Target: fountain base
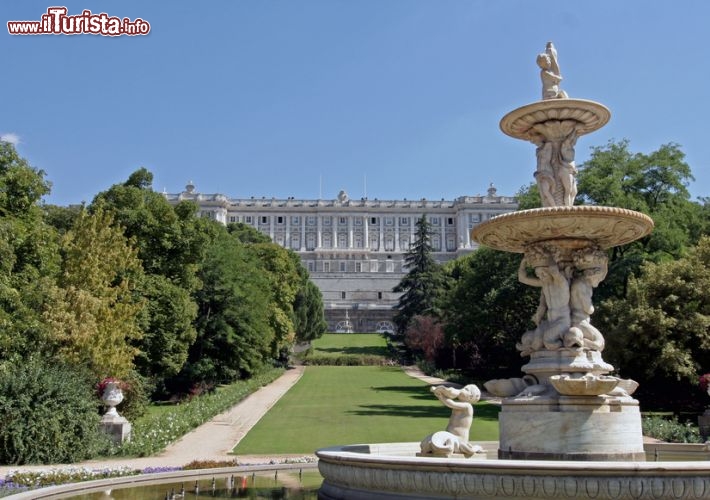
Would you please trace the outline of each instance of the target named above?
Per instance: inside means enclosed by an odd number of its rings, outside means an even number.
[[[543,396],[507,398],[503,400],[499,417],[500,437],[499,458],[508,459],[541,460],[609,461],[625,460],[630,461],[645,461],[638,401],[630,397],[592,396]]]

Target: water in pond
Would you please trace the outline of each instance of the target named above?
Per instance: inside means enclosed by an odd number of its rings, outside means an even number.
[[[231,476],[188,481],[110,490],[111,491],[76,496],[71,498],[85,500],[166,500],[182,500],[220,498],[277,499],[312,500],[317,499],[317,492],[323,480],[317,470],[300,471],[279,471],[277,475],[273,472]]]

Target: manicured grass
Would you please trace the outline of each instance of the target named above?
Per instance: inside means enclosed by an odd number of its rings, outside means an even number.
[[[426,384],[405,374],[400,368],[367,366],[357,367],[309,366],[300,381],[275,405],[232,451],[237,454],[311,454],[318,448],[344,444],[419,441],[432,432],[445,429],[451,412],[430,393]],[[471,431],[471,441],[498,440],[497,407],[483,402],[475,406],[475,416]]]
[[[324,335],[320,338],[313,341],[313,354],[324,356],[359,355],[375,355],[388,356],[387,344],[384,336],[380,334],[341,334],[332,333]]]

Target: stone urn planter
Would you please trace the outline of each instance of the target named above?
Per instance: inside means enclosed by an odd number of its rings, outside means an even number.
[[[119,444],[130,440],[132,426],[129,421],[117,413],[116,407],[123,401],[124,398],[121,381],[110,378],[103,380],[98,386],[98,390],[99,396],[102,402],[108,409],[102,417],[100,424],[101,429],[115,442]]]
[[[108,409],[104,416],[115,417],[119,417],[116,407],[122,402],[124,398],[120,382],[116,381],[107,381],[101,396],[101,401]]]

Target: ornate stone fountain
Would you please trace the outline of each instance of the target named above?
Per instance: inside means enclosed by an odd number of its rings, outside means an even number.
[[[543,86],[543,100],[514,110],[502,118],[500,126],[504,133],[518,139],[528,140],[536,145],[536,180],[543,208],[509,213],[482,223],[471,231],[473,239],[483,245],[500,250],[524,254],[518,274],[520,282],[541,288],[539,307],[533,318],[536,328],[523,334],[517,349],[531,360],[521,369],[537,381],[514,397],[504,399],[500,421],[500,458],[595,460],[645,460],[638,403],[627,390],[635,384],[606,375],[614,368],[603,360],[604,337],[591,323],[593,291],[607,274],[607,248],[631,242],[650,233],[654,222],[644,214],[619,208],[596,206],[574,206],[576,187],[575,145],[578,137],[598,129],[609,121],[610,111],[597,102],[569,98],[559,87],[560,78],[556,50],[549,42],[545,52],[538,56]],[[555,439],[550,439],[549,430],[554,430]]]
[[[516,349],[531,360],[523,367],[524,377],[486,382],[486,388],[504,397],[499,417],[500,437],[496,459],[427,457],[418,443],[368,444],[337,447],[318,451],[320,471],[325,480],[318,497],[325,499],[346,498],[504,498],[691,499],[710,498],[710,465],[706,462],[645,462],[638,402],[630,396],[639,384],[608,375],[614,368],[603,360],[604,336],[591,323],[593,291],[607,274],[607,248],[629,243],[650,233],[654,222],[644,214],[619,208],[598,206],[575,206],[576,186],[575,145],[578,138],[607,124],[611,112],[597,102],[570,98],[560,88],[561,77],[555,49],[550,42],[537,59],[543,85],[542,100],[513,110],[501,119],[500,127],[505,134],[536,144],[536,181],[544,207],[500,215],[477,226],[472,232],[473,240],[495,249],[523,254],[518,274],[519,281],[541,289],[539,306],[534,316],[535,329],[522,333]]]

